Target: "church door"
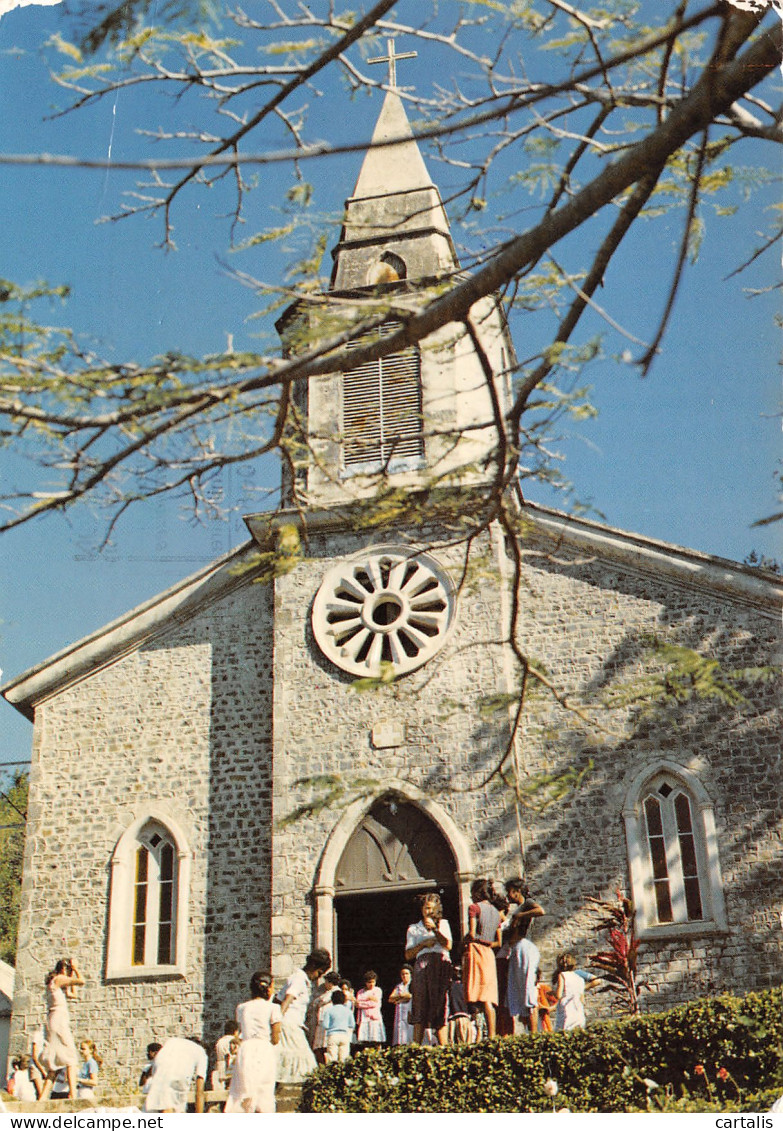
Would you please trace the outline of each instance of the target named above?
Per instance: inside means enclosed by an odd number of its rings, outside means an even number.
[[[439,894],[456,943],[460,932],[456,863],[451,849],[443,834],[428,816],[413,804],[389,797],[376,802],[354,833],[346,846],[337,869],[335,881],[335,964],[340,973],[350,979],[355,989],[362,988],[364,970],[375,969],[385,1000],[399,980],[400,967],[405,961],[404,952],[407,927],[419,918],[417,896],[430,891]],[[393,1008],[384,1007],[384,1015],[390,1037]]]

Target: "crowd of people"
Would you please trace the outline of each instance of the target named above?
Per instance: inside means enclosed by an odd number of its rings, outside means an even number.
[[[356,1049],[413,1043],[445,1045],[513,1034],[516,1024],[530,1032],[584,1027],[584,993],[595,981],[568,952],[559,956],[551,982],[542,978],[540,952],[528,935],[531,922],[545,913],[520,877],[506,881],[503,895],[488,878],[472,883],[467,932],[456,947],[438,894],[420,896],[420,919],[408,927],[399,980],[385,999],[375,970],[367,969],[357,990],[334,969],[329,951],[316,948],[276,991],[272,976],[259,971],[250,977],[249,998],[240,1004],[215,1045],[211,1090],[226,1093],[226,1113],[274,1113],[276,1084],[298,1083],[319,1065],[348,1059]],[[68,1003],[85,982],[74,959],[61,959],[46,977],[47,1015],[44,1029],[33,1035],[30,1054],[16,1058],[8,1089],[20,1099],[91,1098],[102,1064],[93,1041],[84,1039],[77,1050],[70,1028]],[[195,1111],[203,1111],[209,1064],[208,1052],[198,1037],[173,1037],[147,1046],[147,1060],[140,1077],[145,1112],[184,1112],[195,1090]],[[385,1001],[395,1008],[391,1033],[387,1034],[382,1008]]]
[[[432,1032],[438,1044],[514,1034],[516,1021],[529,1032],[584,1027],[583,994],[597,981],[589,972],[579,969],[571,953],[560,954],[551,984],[542,977],[540,952],[528,935],[531,922],[545,913],[520,876],[506,881],[503,895],[488,878],[477,879],[471,886],[471,902],[468,909],[468,931],[461,941],[459,961],[454,961],[452,935],[437,894],[422,896],[421,919],[407,930],[406,959],[413,963],[410,1020],[413,1028],[412,1041],[421,1042]]]

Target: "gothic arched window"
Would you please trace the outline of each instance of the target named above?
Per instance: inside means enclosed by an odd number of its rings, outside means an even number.
[[[643,802],[649,864],[654,892],[657,922],[662,923],[703,920],[703,909],[696,842],[694,831],[691,801],[686,792],[665,778],[646,795]]]
[[[173,960],[175,940],[173,936],[176,906],[175,848],[167,831],[163,827],[153,824],[143,829],[135,855],[131,961],[133,966],[170,965]]]
[[[344,373],[342,381],[342,420],[343,464],[346,472],[370,472],[385,469],[396,471],[417,466],[424,455],[424,443],[422,413],[421,360],[418,346],[412,346],[382,358],[368,362]],[[374,341],[389,337],[401,328],[400,322],[388,321],[376,330],[360,336],[348,345],[348,349],[358,349]]]
[[[641,934],[664,935],[725,928],[725,915],[712,805],[699,782],[682,768],[664,762],[651,773],[638,774],[630,791],[624,812],[632,891],[637,913],[637,926]]]
[[[153,815],[147,815],[134,823],[119,840],[112,858],[107,977],[130,977],[166,973],[184,973],[190,855],[182,835],[172,822]]]

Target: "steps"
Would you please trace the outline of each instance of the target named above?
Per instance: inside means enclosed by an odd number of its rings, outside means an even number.
[[[97,1108],[108,1111],[113,1109],[112,1099],[111,1095],[102,1095],[100,1102],[88,1099],[69,1100],[25,1101],[16,1100],[4,1093],[0,1094],[6,1113],[10,1115],[35,1113],[42,1114],[77,1112]],[[295,1113],[301,1100],[302,1086],[297,1084],[278,1084],[276,1091],[276,1104],[278,1113]],[[205,1097],[207,1112],[220,1111],[228,1093],[222,1092],[206,1092]],[[131,1110],[125,1102],[116,1110]],[[139,1095],[136,1100],[139,1108],[143,1097]]]
[[[33,1113],[44,1114],[77,1112],[92,1109],[98,1106],[95,1101],[90,1099],[31,1101],[19,1101],[2,1093],[2,1099],[6,1113],[12,1115],[22,1113]]]

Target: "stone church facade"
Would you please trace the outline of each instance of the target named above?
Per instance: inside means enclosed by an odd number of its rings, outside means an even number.
[[[602,943],[589,901],[625,889],[634,897],[649,1010],[717,991],[763,988],[779,981],[783,943],[779,917],[783,883],[779,687],[748,674],[741,701],[651,699],[645,711],[622,695],[662,665],[649,657],[652,639],[694,650],[737,672],[779,663],[781,581],[749,568],[518,501],[521,565],[518,638],[561,696],[584,705],[585,720],[543,693],[535,694],[512,741],[513,700],[520,679],[507,646],[514,558],[505,533],[492,523],[467,548],[436,515],[368,526],[355,519],[380,482],[411,492],[425,490],[434,472],[442,499],[463,498],[467,511],[493,476],[492,400],[505,404],[514,352],[499,305],[487,300],[472,312],[495,385],[492,396],[477,352],[455,326],[417,347],[313,379],[297,403],[309,442],[286,487],[293,505],[280,516],[248,515],[248,544],[4,686],[4,696],[35,723],[12,1041],[17,1046],[42,1020],[44,974],[61,953],[76,953],[88,981],[72,1011],[75,1035],[91,1035],[113,1063],[133,1065],[147,1041],[197,1032],[213,1040],[260,967],[282,978],[319,944],[354,981],[371,965],[388,992],[396,979],[415,894],[439,889],[456,938],[465,930],[471,879],[525,874],[548,913],[533,930],[548,973],[558,952],[570,948],[583,960]],[[347,209],[324,310],[335,312],[345,297],[391,295],[400,313],[388,316],[392,334],[419,287],[458,269],[445,212],[393,91],[386,98],[375,136],[398,144],[369,150]],[[295,306],[279,322],[286,351],[294,355],[312,331],[312,312]],[[492,772],[508,749],[523,790],[520,803]],[[268,550],[283,536],[298,547],[285,568],[270,571]]]

